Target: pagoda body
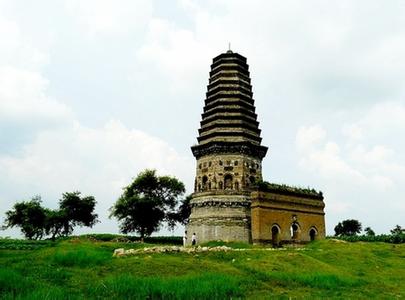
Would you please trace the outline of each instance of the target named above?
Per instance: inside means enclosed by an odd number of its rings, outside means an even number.
[[[239,54],[229,51],[214,58],[211,67],[210,75],[198,139],[198,144],[191,147],[193,154],[197,160],[194,192],[190,203],[192,209],[187,229],[189,242],[191,235],[195,233],[199,243],[214,240],[251,242],[252,238],[251,229],[251,193],[255,188],[255,183],[262,180],[262,160],[266,154],[268,148],[261,145],[260,131],[254,104],[251,82],[246,58]]]

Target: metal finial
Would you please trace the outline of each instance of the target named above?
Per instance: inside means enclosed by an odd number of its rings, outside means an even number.
[[[227,53],[232,53],[231,47],[231,43],[229,41],[228,45],[228,49]]]

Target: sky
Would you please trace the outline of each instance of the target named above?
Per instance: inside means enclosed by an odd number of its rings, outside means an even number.
[[[379,233],[386,233],[396,225],[405,225],[405,2],[364,0],[315,1],[283,0],[256,1],[130,0],[0,0],[0,222],[3,223],[5,213],[17,202],[41,195],[44,207],[56,208],[63,192],[78,191],[96,198],[100,222],[93,229],[83,228],[75,232],[118,232],[118,221],[108,218],[108,210],[135,176],[146,168],[155,168],[160,175],[174,175],[186,184],[187,192],[191,194],[195,172],[195,160],[189,148],[196,142],[212,58],[228,50],[228,42],[232,50],[248,58],[255,100],[263,141],[269,150],[263,162],[263,176],[266,181],[322,190],[325,197],[327,234],[333,234],[334,225],[345,219],[354,218]],[[0,236],[19,236],[19,230],[0,231]],[[158,234],[180,234],[180,227],[173,232],[164,229]]]

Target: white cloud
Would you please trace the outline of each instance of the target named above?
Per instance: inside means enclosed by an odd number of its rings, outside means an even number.
[[[190,88],[190,83],[194,82],[193,78],[199,77],[201,73],[206,74],[210,63],[210,61],[204,53],[211,52],[208,44],[205,44],[197,40],[194,31],[178,28],[175,24],[163,19],[154,18],[150,21],[145,43],[137,50],[136,58],[144,64],[151,64],[166,76],[164,77],[169,79],[171,91],[182,90]]]
[[[296,143],[298,148],[302,151],[304,151],[310,149],[316,145],[323,141],[323,140],[326,136],[326,131],[319,125],[314,125],[312,126],[299,128],[296,137]]]
[[[1,122],[13,120],[17,120],[25,122],[32,120],[39,122],[43,122],[49,119],[58,122],[70,117],[71,113],[70,109],[65,105],[49,98],[46,94],[46,90],[49,83],[40,73],[12,67],[0,67],[0,116]]]
[[[117,119],[111,119],[98,126],[84,125],[75,115],[71,108],[61,101],[50,96],[51,81],[44,74],[44,61],[38,58],[47,58],[49,49],[37,50],[26,39],[27,32],[22,30],[17,22],[9,21],[0,15],[0,36],[0,200],[0,220],[6,210],[11,208],[14,202],[24,200],[38,194],[42,195],[45,206],[56,207],[58,200],[63,192],[76,190],[95,196],[98,202],[97,209],[102,222],[94,230],[109,232],[118,231],[117,223],[108,219],[108,209],[116,200],[122,191],[123,187],[129,184],[132,178],[145,168],[156,168],[159,173],[176,176],[185,183],[190,191],[193,179],[189,175],[194,166],[188,157],[181,156],[166,142],[143,131],[129,128]],[[123,33],[140,28],[150,13],[151,7],[149,1],[123,1],[119,3],[112,1],[69,1],[69,8],[73,10],[77,9],[78,17],[90,34],[114,34]]]
[[[75,121],[67,127],[42,131],[32,144],[26,145],[22,154],[17,157],[4,155],[0,157],[0,176],[1,188],[0,199],[10,199],[5,203],[1,203],[0,215],[3,216],[5,210],[11,207],[12,199],[15,201],[28,198],[36,194],[42,194],[46,206],[54,207],[62,192],[79,190],[86,194],[94,195],[98,201],[97,210],[103,222],[94,229],[100,231],[116,231],[118,227],[111,221],[107,220],[108,210],[120,195],[124,186],[128,185],[136,174],[146,168],[156,168],[160,174],[176,176],[188,185],[189,191],[192,186],[192,181],[189,175],[193,167],[193,162],[189,158],[180,156],[176,151],[165,142],[158,138],[149,135],[141,131],[127,128],[119,121],[111,120],[101,128],[88,128]]]
[[[312,174],[317,182],[322,186],[326,196],[326,209],[328,218],[333,224],[345,218],[357,218],[368,224],[378,224],[378,216],[383,215],[386,220],[386,224],[397,222],[405,208],[403,200],[398,195],[405,194],[405,165],[402,154],[403,144],[401,139],[397,140],[399,132],[405,132],[405,116],[403,103],[377,103],[365,111],[361,111],[361,116],[354,123],[338,124],[341,128],[328,124],[332,129],[327,131],[320,125],[299,128],[297,132],[296,147],[299,157],[299,165],[308,174]],[[376,228],[385,228],[380,223]],[[342,136],[333,132],[342,133]],[[392,217],[392,222],[388,219]]]
[[[355,124],[349,124],[351,125],[347,125],[343,126],[342,130],[342,134],[350,139],[356,140],[360,140],[363,136],[364,134],[362,129],[359,125]]]
[[[66,7],[72,16],[77,19],[80,25],[84,27],[87,32],[92,35],[103,34],[126,34],[136,30],[142,30],[152,14],[152,1],[142,0],[88,0],[84,1],[78,0],[65,0]]]

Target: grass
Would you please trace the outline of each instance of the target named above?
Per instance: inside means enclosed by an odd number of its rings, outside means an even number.
[[[146,299],[148,298],[157,299],[226,299],[232,297],[239,297],[243,295],[237,280],[231,276],[227,275],[207,273],[201,276],[179,276],[175,278],[155,277],[148,277],[144,278],[135,276],[131,274],[127,274],[109,277],[95,288],[90,289],[89,297],[111,299]]]
[[[231,299],[245,298],[258,299],[290,298],[294,299],[331,298],[343,299],[352,298],[369,298],[388,299],[405,297],[405,244],[367,243],[360,242],[352,243],[330,240],[318,241],[307,245],[305,251],[294,249],[268,251],[240,243],[226,243],[231,248],[244,248],[249,247],[249,251],[207,252],[195,254],[179,253],[148,253],[122,258],[112,258],[114,248],[141,248],[155,244],[125,243],[88,239],[81,237],[27,248],[21,247],[12,247],[0,250],[0,299]],[[17,245],[24,242],[9,240],[9,244]],[[215,242],[205,245],[212,246],[222,245],[225,243]]]
[[[209,241],[211,242],[207,242],[200,245],[203,247],[205,246],[209,247],[226,246],[235,249],[243,249],[250,248],[254,247],[250,244],[242,242],[232,242],[214,241]]]

